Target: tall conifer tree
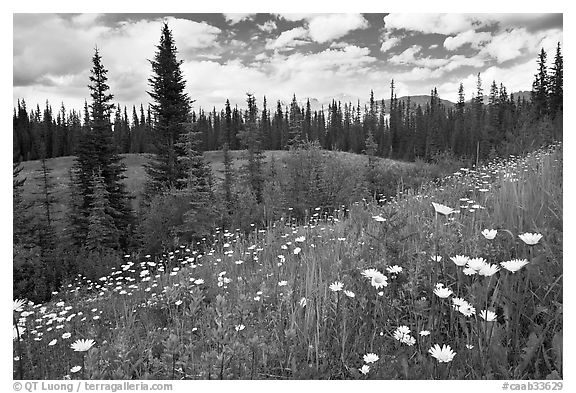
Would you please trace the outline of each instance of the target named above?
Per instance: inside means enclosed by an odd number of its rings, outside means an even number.
[[[155,119],[153,130],[155,150],[155,158],[145,167],[148,177],[146,185],[146,196],[149,198],[168,189],[183,187],[179,180],[186,177],[186,167],[179,158],[186,155],[184,147],[178,143],[185,132],[186,125],[190,120],[190,100],[185,91],[185,81],[180,66],[182,61],[177,60],[177,49],[170,29],[166,23],[162,28],[160,41],[154,58],[151,62],[153,74],[148,80],[151,89],[148,93],[154,102],[151,106]]]

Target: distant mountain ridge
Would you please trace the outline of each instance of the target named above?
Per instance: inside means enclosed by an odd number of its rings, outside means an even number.
[[[357,106],[359,101],[362,109],[365,105],[367,106],[369,101],[355,96],[344,94],[340,94],[335,96],[326,98],[322,100],[312,97],[302,99],[297,101],[301,107],[305,107],[308,99],[310,102],[311,112],[322,110],[322,106],[326,112],[328,106],[333,100],[342,104],[342,105],[351,103],[353,106]],[[407,102],[410,97],[410,105],[415,109],[419,104],[423,109],[430,101],[430,95],[413,95],[409,96],[397,97],[400,102]],[[531,91],[519,91],[511,93],[515,101],[519,98],[529,100],[531,99]],[[451,108],[457,104],[449,100],[443,99],[440,96],[440,102],[447,108]],[[390,109],[390,99],[384,99],[385,107]],[[489,96],[485,95],[483,99],[484,104],[487,105],[489,101]],[[382,99],[375,99],[378,105],[380,107]],[[289,106],[289,103],[283,103],[283,105]],[[471,100],[467,100],[466,103],[472,102]]]

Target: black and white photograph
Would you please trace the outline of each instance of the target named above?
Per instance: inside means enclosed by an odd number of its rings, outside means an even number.
[[[194,391],[192,380],[419,380],[500,381],[495,390],[563,390],[563,357],[563,13],[525,13],[519,3],[515,13],[485,13],[479,4],[477,13],[447,12],[384,12],[284,13],[78,13],[12,12],[13,77],[12,266],[13,329],[12,364],[13,389],[32,391],[28,381],[41,381],[52,390],[172,390],[170,381],[188,381],[184,391]]]

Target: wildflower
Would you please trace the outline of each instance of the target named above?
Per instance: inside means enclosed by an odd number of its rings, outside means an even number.
[[[411,336],[408,335],[404,337],[404,338],[401,342],[409,346],[413,346],[416,342],[415,338]]]
[[[259,301],[260,300],[260,296],[256,296],[253,298],[255,301]]]
[[[281,280],[278,284],[278,286],[286,286],[288,284],[287,281],[283,280],[282,282]]]
[[[81,370],[82,368],[82,366],[75,366],[73,367],[69,370],[73,373],[75,373]]]
[[[453,209],[447,206],[440,204],[432,202],[432,204],[436,212],[444,215],[448,215],[453,213],[454,211]]]
[[[441,256],[431,256],[431,260],[435,262],[440,262],[442,258]]]
[[[94,340],[90,339],[84,340],[80,339],[71,344],[71,348],[78,352],[84,352],[89,350],[95,344]]]
[[[51,346],[55,345],[57,343],[57,339],[54,339],[47,345]]]
[[[423,330],[419,332],[419,335],[422,336],[426,336],[430,335],[430,331],[426,330]]]
[[[514,273],[529,263],[526,259],[514,259],[509,261],[503,262],[501,262],[500,265],[510,272]]]
[[[24,299],[18,299],[13,301],[13,311],[19,312],[22,311],[22,307],[26,304],[26,300]]]
[[[198,279],[194,281],[194,284],[199,285],[204,283],[204,280],[202,279]]]
[[[401,273],[403,269],[399,266],[397,265],[393,265],[395,266],[387,267],[386,269],[388,273],[395,274]]]
[[[368,353],[362,357],[365,363],[373,363],[379,360],[379,356],[373,353]]]
[[[482,267],[486,264],[486,260],[483,258],[473,258],[468,261],[467,266],[477,271],[480,271]]]
[[[333,283],[328,287],[334,292],[337,292],[342,290],[344,284],[341,282],[337,281]]]
[[[234,262],[236,263],[234,264],[240,265],[245,262],[243,260],[239,260]]]
[[[452,351],[451,347],[448,345],[443,345],[441,349],[437,343],[434,347],[430,348],[428,352],[441,363],[444,362],[448,363],[449,362],[453,359],[456,353]]]
[[[450,296],[453,292],[451,289],[443,287],[443,284],[437,284],[436,287],[433,292],[439,297],[442,298],[446,298]]]
[[[379,271],[373,268],[369,268],[371,269],[366,269],[361,273],[364,277],[369,278],[371,279],[374,275],[381,274]]]
[[[245,325],[241,324],[235,326],[235,330],[238,332],[245,329]]]
[[[304,297],[301,298],[299,303],[301,307],[305,307],[307,303],[307,299]]]
[[[349,290],[344,290],[344,294],[350,298],[354,298],[355,297],[355,293]]]
[[[478,273],[483,276],[489,277],[493,275],[500,270],[499,266],[495,264],[488,264],[488,263],[481,267],[481,268]]]
[[[295,238],[295,242],[297,242],[301,243],[305,241],[305,236],[303,236]]]
[[[468,276],[477,274],[477,272],[476,270],[469,267],[465,267],[467,268],[463,269],[463,273]]]
[[[178,306],[182,304],[183,303],[182,300],[179,300],[175,302],[175,305]]]
[[[301,248],[300,247],[296,247],[293,251],[294,256],[295,255],[297,255],[301,252]]]
[[[467,264],[469,260],[469,258],[465,256],[461,255],[457,255],[454,257],[449,258],[458,266],[463,266]]]
[[[519,238],[526,244],[531,246],[537,244],[543,236],[541,234],[531,233],[525,233],[519,236]]]
[[[497,230],[493,229],[484,229],[481,233],[486,239],[490,240],[494,239],[497,234]]]
[[[372,216],[373,219],[378,222],[385,222],[386,220],[386,219],[379,215],[375,216]]]
[[[467,349],[471,350],[475,347],[473,345],[467,344],[465,345]]]
[[[71,333],[67,332],[68,333],[64,333],[62,336],[62,339],[67,339],[71,337]]]
[[[379,289],[388,285],[387,281],[387,277],[382,274],[383,273],[379,273],[375,275],[374,275],[371,280],[371,285],[377,289]]]
[[[489,322],[495,321],[497,316],[493,311],[487,310],[481,310],[479,314],[483,319]]]
[[[466,303],[460,306],[459,305],[458,311],[462,313],[464,316],[469,317],[470,317],[475,314],[476,311],[474,307],[467,302]]]
[[[365,375],[369,372],[370,368],[370,366],[369,366],[365,364],[366,365],[364,365],[360,368],[359,369],[360,372]]]

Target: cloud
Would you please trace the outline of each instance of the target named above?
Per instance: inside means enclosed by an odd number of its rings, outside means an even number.
[[[503,83],[509,93],[530,90],[534,74],[536,69],[536,64],[534,60],[530,60],[510,67],[492,66],[481,72],[480,76],[484,93],[487,94],[492,81],[496,81],[497,85]],[[438,86],[439,95],[454,102],[458,100],[458,88],[461,81],[464,86],[465,99],[469,101],[476,92],[477,71],[473,72],[460,78],[452,78]]]
[[[389,59],[389,62],[399,65],[402,64],[414,64],[416,60],[415,55],[421,52],[422,47],[419,45],[413,45],[405,50],[401,53],[397,55],[393,56]]]
[[[262,25],[258,25],[258,28],[262,31],[269,33],[277,29],[277,25],[275,21],[271,20],[267,21]]]
[[[384,17],[385,26],[388,29],[415,31],[428,34],[455,34],[469,30],[473,27],[477,18],[473,15],[468,14],[396,14],[392,13]]]
[[[399,37],[392,37],[390,32],[388,32],[382,36],[382,44],[380,50],[383,54],[384,53],[390,50],[401,42],[401,38]]]
[[[448,50],[453,51],[469,43],[471,47],[477,49],[483,44],[490,41],[492,37],[491,33],[487,32],[476,32],[473,30],[467,30],[467,31],[460,33],[453,37],[447,37],[442,45]]]
[[[311,17],[314,14],[306,13],[283,13],[279,14],[276,14],[280,17],[288,21],[295,22],[299,21],[304,20]]]
[[[511,30],[501,32],[493,36],[492,40],[483,47],[478,55],[485,58],[495,59],[499,64],[526,55],[536,56],[542,46],[547,52],[554,51],[557,42],[562,42],[562,31],[558,29],[545,30],[533,33],[529,32],[524,28],[516,28]]]
[[[309,42],[303,39],[308,38],[308,32],[305,28],[301,27],[297,27],[283,32],[275,39],[268,40],[266,44],[266,49],[278,49],[288,47],[292,47],[308,43]]]
[[[336,39],[340,38],[355,30],[367,28],[369,25],[362,15],[358,14],[331,14],[312,17],[308,24],[310,36],[314,41],[321,43],[327,42]]]
[[[343,37],[352,31],[360,29],[364,29],[369,27],[368,21],[360,14],[345,13],[347,14],[279,14],[280,18],[293,22],[304,21],[309,33],[309,37],[316,42],[321,43],[328,42]]]
[[[241,22],[241,21],[250,19],[255,15],[257,14],[253,13],[224,13],[223,16],[225,17],[226,21],[233,25],[234,24]]]
[[[94,48],[96,44],[102,53],[104,66],[108,68],[112,84],[114,78],[124,72],[148,73],[149,69],[148,59],[153,57],[161,32],[162,20],[141,20],[134,22],[120,22],[117,26],[90,25],[98,18],[92,14],[87,17],[79,15],[67,20],[57,15],[47,15],[43,16],[18,14],[14,16],[14,81],[16,85],[39,82],[43,75],[61,76],[77,74],[90,68]],[[176,18],[166,18],[181,56],[203,48],[214,48],[220,29],[205,23]],[[22,27],[34,23],[35,29]]]

